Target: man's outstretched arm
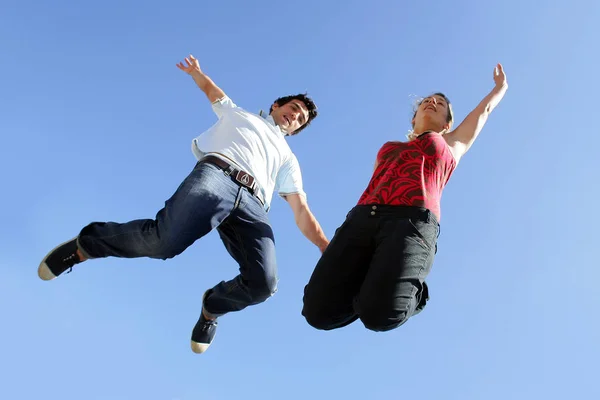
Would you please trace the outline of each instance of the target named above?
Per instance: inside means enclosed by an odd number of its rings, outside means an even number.
[[[186,66],[181,62],[177,64],[177,67],[190,75],[199,88],[205,93],[209,101],[212,103],[226,96],[222,89],[217,86],[201,69],[198,60],[192,55],[185,58]]]
[[[290,205],[293,211],[296,223],[303,235],[319,248],[321,252],[324,252],[329,243],[329,242],[316,219],[309,208],[305,197],[299,194],[291,194],[284,197]]]

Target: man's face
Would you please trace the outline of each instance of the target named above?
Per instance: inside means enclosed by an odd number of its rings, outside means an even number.
[[[295,99],[281,106],[274,104],[273,109],[271,114],[276,124],[286,133],[291,134],[300,128],[308,121],[309,115],[308,109],[302,101]]]

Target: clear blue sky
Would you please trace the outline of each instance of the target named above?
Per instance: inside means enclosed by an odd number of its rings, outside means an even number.
[[[599,176],[598,47],[600,8],[598,2],[469,1],[419,2],[380,1],[226,2],[109,0],[101,2],[7,0],[0,16],[0,177],[1,314],[0,399],[122,399],[167,400],[218,399],[389,399],[475,400],[596,398],[600,331],[598,321],[600,272],[597,257]],[[429,279],[431,300],[425,311],[394,332],[372,333],[359,324],[326,334],[309,327],[300,315],[303,289],[319,256],[319,250],[302,237],[285,202],[277,198],[270,213],[276,235],[280,276],[279,292],[265,303],[222,318],[214,345],[201,357],[190,352],[189,340],[205,289],[238,273],[215,232],[170,261],[112,259],[91,261],[53,282],[40,282],[35,271],[42,256],[58,243],[73,236],[88,222],[152,217],[195,164],[189,141],[216,121],[204,96],[175,64],[192,52],[206,71],[238,104],[250,110],[266,109],[277,96],[308,90],[322,112],[311,128],[289,141],[300,161],[312,209],[330,238],[367,184],[378,148],[387,140],[403,139],[408,131],[413,97],[441,90],[451,98],[459,122],[493,86],[492,71],[497,61],[504,64],[510,88],[476,143],[455,172],[445,192],[438,256]]]

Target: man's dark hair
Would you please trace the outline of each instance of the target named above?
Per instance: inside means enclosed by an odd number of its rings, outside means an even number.
[[[313,119],[317,117],[318,111],[317,107],[312,99],[306,93],[303,94],[291,95],[278,98],[273,102],[280,107],[294,100],[302,101],[305,105],[308,111],[308,119],[305,124],[291,134],[291,135],[295,135],[304,129],[310,124]],[[273,106],[270,107],[269,114],[271,114],[273,110]]]

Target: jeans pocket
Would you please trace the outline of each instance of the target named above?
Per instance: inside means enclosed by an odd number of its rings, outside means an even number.
[[[431,251],[433,248],[437,253],[437,228],[434,224],[421,221],[422,220],[414,220],[409,217],[408,222],[412,229],[418,242],[423,245],[426,249]]]

